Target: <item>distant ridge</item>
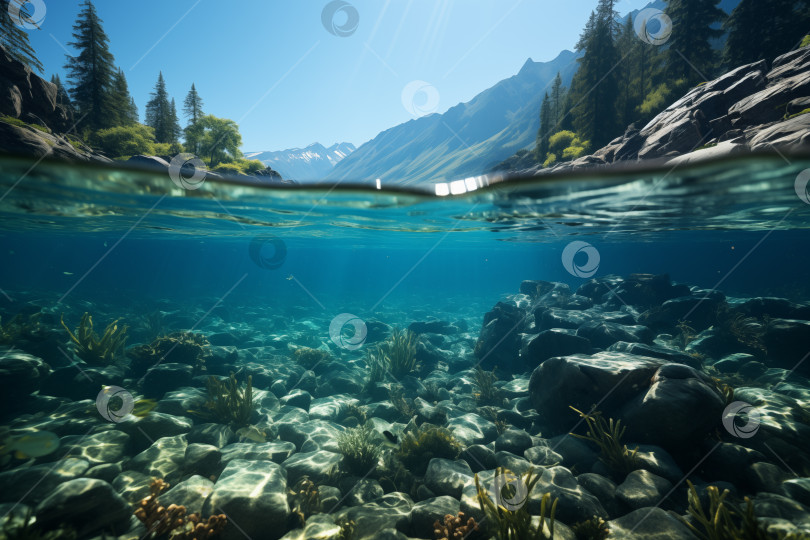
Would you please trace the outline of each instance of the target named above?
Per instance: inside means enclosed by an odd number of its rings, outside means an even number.
[[[327,148],[316,142],[304,148],[295,148],[279,151],[247,152],[244,156],[249,159],[256,159],[280,173],[284,179],[290,179],[298,181],[320,181],[341,161],[357,149],[353,144],[347,142],[337,143]]]

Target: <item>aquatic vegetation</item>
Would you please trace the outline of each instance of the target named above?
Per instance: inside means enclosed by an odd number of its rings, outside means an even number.
[[[202,540],[218,537],[227,523],[227,517],[223,514],[210,516],[207,520],[203,521],[198,513],[186,514],[186,508],[181,505],[170,504],[166,507],[160,505],[158,498],[170,485],[161,479],[154,478],[150,484],[150,495],[144,498],[138,503],[134,515],[146,526],[148,533],[142,538],[149,539],[192,540]]]
[[[155,310],[148,313],[141,315],[136,319],[136,323],[143,333],[150,337],[157,337],[164,333],[165,323],[163,312],[159,310]]]
[[[295,484],[292,488],[288,489],[288,501],[294,515],[298,517],[302,526],[305,524],[307,518],[314,514],[322,512],[322,503],[317,486],[304,474]]]
[[[353,540],[355,537],[356,523],[351,520],[340,519],[334,523],[339,526],[340,530],[337,535],[333,536],[330,540]]]
[[[42,313],[38,312],[30,315],[26,318],[21,314],[18,314],[5,324],[2,323],[2,317],[0,317],[0,344],[12,345],[20,341],[28,341],[37,340],[41,337],[43,330],[40,324],[40,320]]]
[[[534,475],[534,468],[530,469],[517,480],[526,488],[522,501],[513,501],[516,494],[514,486],[515,474],[498,466],[495,472],[493,484],[511,488],[513,492],[507,500],[511,505],[519,506],[515,509],[506,508],[499,499],[497,504],[490,499],[489,492],[481,487],[478,473],[474,478],[477,491],[477,500],[486,517],[481,521],[489,534],[498,540],[524,540],[535,539],[539,540],[550,539],[554,537],[554,520],[558,499],[551,500],[550,493],[546,493],[542,496],[538,527],[532,524],[532,516],[529,512],[527,502],[532,491],[541,477]],[[549,534],[546,534],[546,525],[548,525]],[[499,477],[509,477],[501,481]]]
[[[498,434],[501,434],[509,428],[509,423],[502,419],[497,408],[489,406],[485,406],[480,408],[479,409],[479,413],[482,417],[491,421],[495,426]]]
[[[368,418],[366,408],[353,401],[341,403],[339,414],[340,420],[344,421],[350,418],[355,418],[359,425],[365,424]]]
[[[417,335],[409,330],[403,330],[394,328],[390,337],[385,341],[377,346],[375,351],[371,354],[378,356],[384,363],[388,372],[395,378],[400,378],[413,372],[418,369],[418,363],[416,359],[416,349]]]
[[[364,389],[365,391],[369,391],[375,387],[377,383],[381,383],[385,380],[385,376],[387,369],[381,354],[375,354],[371,348],[367,348],[365,361],[367,366],[367,376]]]
[[[248,375],[244,389],[240,389],[235,375],[232,371],[229,378],[224,382],[213,376],[209,376],[207,383],[208,399],[204,405],[205,411],[194,411],[217,422],[239,427],[246,427],[254,410],[252,390],[252,376]]]
[[[444,388],[434,381],[429,381],[424,384],[425,389],[422,393],[421,397],[429,402],[436,403],[441,400],[440,392]]]
[[[638,448],[631,451],[621,443],[621,439],[627,427],[621,426],[621,420],[605,420],[600,411],[594,411],[586,414],[572,406],[570,408],[579,414],[586,422],[588,429],[585,435],[571,433],[572,436],[595,443],[599,448],[601,453],[600,458],[606,466],[622,477],[637,469],[638,465],[636,455]]]
[[[412,399],[404,397],[404,389],[398,385],[393,385],[389,391],[389,400],[396,410],[400,413],[401,417],[409,419],[413,417],[416,413]]]
[[[463,449],[462,445],[452,434],[448,429],[425,423],[414,432],[407,432],[402,436],[400,445],[396,452],[396,457],[407,469],[420,476],[424,474],[431,459],[435,458],[456,459]]]
[[[492,372],[488,372],[477,366],[473,373],[473,383],[478,390],[473,394],[477,402],[489,404],[497,404],[502,401],[500,389],[495,386],[495,383],[498,379],[495,373],[495,368]]]
[[[679,332],[678,336],[676,338],[678,344],[682,350],[685,350],[688,345],[697,338],[697,331],[686,323],[685,321],[680,321],[677,325]]]
[[[74,333],[65,325],[63,313],[60,319],[61,324],[68,333],[75,346],[76,355],[87,363],[93,365],[106,365],[112,363],[123,349],[126,343],[128,327],[126,325],[119,329],[117,319],[109,324],[100,338],[94,331],[92,318],[86,311]]]
[[[376,439],[375,433],[370,425],[366,424],[362,426],[346,430],[339,435],[337,439],[339,450],[343,456],[343,463],[350,472],[359,475],[365,475],[371,470],[375,469],[378,463],[381,449]]]
[[[155,339],[149,344],[138,345],[128,350],[127,355],[133,360],[132,369],[139,373],[144,372],[150,367],[162,362],[180,363],[193,366],[195,375],[206,371],[205,361],[211,355],[209,342],[203,334],[182,331],[172,333]]]
[[[6,518],[6,522],[0,530],[0,539],[5,540],[72,540],[77,537],[76,532],[72,528],[66,527],[48,531],[43,531],[38,528],[35,521],[32,522],[32,510],[28,509],[21,519],[17,521],[12,511]]]
[[[308,347],[299,347],[292,352],[292,359],[307,370],[312,370],[318,364],[325,362],[331,358],[330,352],[319,349],[315,349]]]
[[[603,540],[607,538],[610,532],[610,531],[604,519],[595,516],[588,520],[576,523],[571,527],[576,536],[577,540]]]
[[[767,317],[761,321],[753,317],[747,317],[740,313],[734,313],[726,302],[717,306],[716,321],[715,329],[718,335],[733,342],[753,353],[757,353],[763,356],[768,355],[763,340],[769,321]]]
[[[435,540],[446,540],[461,539],[465,538],[474,531],[478,531],[479,528],[473,517],[467,518],[463,512],[459,512],[455,516],[451,514],[445,515],[443,522],[436,520],[433,525],[434,531]]]

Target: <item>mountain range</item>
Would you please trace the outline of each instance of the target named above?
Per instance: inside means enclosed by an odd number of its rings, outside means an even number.
[[[347,142],[337,143],[327,148],[316,142],[304,148],[295,148],[279,151],[249,152],[245,154],[245,158],[258,160],[280,173],[284,179],[300,181],[314,181],[321,180],[341,161],[357,149],[353,144]]]

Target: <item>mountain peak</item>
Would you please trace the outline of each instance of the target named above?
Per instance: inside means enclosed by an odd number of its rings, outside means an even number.
[[[535,63],[531,57],[529,57],[518,72],[518,76],[522,74],[533,67]]]

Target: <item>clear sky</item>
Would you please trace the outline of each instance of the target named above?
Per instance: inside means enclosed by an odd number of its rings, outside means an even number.
[[[204,102],[204,112],[238,121],[245,151],[279,150],[319,142],[325,145],[345,141],[360,145],[380,132],[414,117],[402,104],[402,91],[412,80],[426,81],[436,88],[437,113],[469,99],[498,81],[516,74],[529,56],[538,62],[552,60],[561,49],[572,49],[597,0],[354,0],[331,19],[338,30],[346,26],[352,8],[360,18],[355,30],[345,37],[331,34],[321,20],[328,0],[242,0],[234,3],[221,0],[95,0],[115,61],[124,71],[143,120],[144,108],[161,70],[179,109],[193,81]],[[30,30],[31,40],[48,76],[57,72],[65,80],[65,53],[75,51],[68,45],[81,0],[43,0],[47,10],[40,30]],[[648,0],[618,0],[616,9],[623,14],[646,5]]]

